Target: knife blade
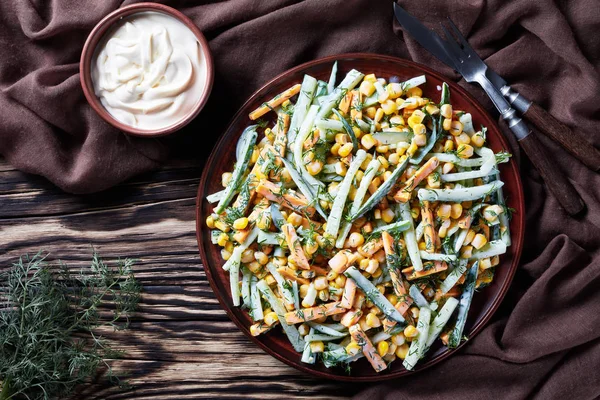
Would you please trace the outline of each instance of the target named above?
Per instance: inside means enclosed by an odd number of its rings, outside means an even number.
[[[451,68],[457,70],[452,61],[448,58],[444,49],[443,40],[433,31],[425,26],[417,19],[396,3],[394,3],[394,11],[396,19],[407,32],[423,47],[445,64]],[[504,87],[508,87],[507,82],[495,72],[488,68],[486,75],[495,87],[500,91]]]

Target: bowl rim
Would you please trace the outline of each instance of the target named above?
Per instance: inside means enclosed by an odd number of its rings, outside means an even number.
[[[83,47],[79,63],[80,83],[87,101],[97,114],[105,121],[116,128],[133,136],[146,137],[159,137],[168,135],[177,131],[192,121],[204,107],[212,90],[214,79],[214,66],[212,56],[208,42],[203,34],[190,18],[174,8],[159,3],[143,2],[119,8],[110,13],[97,23],[88,36]],[[207,74],[205,86],[195,106],[186,116],[175,123],[166,127],[150,130],[136,128],[118,121],[104,107],[95,93],[91,75],[91,65],[97,45],[111,28],[123,18],[138,13],[147,11],[158,12],[173,17],[190,29],[200,44],[200,50],[206,61]]]
[[[259,94],[284,76],[291,75],[321,63],[333,62],[337,60],[351,61],[352,59],[378,61],[399,63],[411,68],[415,68],[446,82],[480,112],[492,121],[499,134],[498,138],[504,148],[510,148],[507,140],[495,120],[475,98],[451,79],[436,71],[426,66],[416,62],[393,56],[362,52],[364,53],[345,53],[327,56],[301,64],[285,71],[271,79],[253,93],[239,108],[232,118],[220,138],[214,145],[209,157],[204,165],[198,189],[196,200],[196,234],[197,242],[203,267],[211,288],[221,307],[230,319],[250,341],[278,360],[296,369],[318,378],[349,382],[377,382],[409,376],[424,370],[441,362],[462,349],[467,342],[463,340],[457,348],[445,350],[434,358],[428,360],[417,369],[413,371],[403,370],[383,375],[363,376],[350,376],[333,374],[313,369],[299,361],[295,362],[274,350],[266,343],[251,335],[247,326],[233,313],[222,294],[215,289],[217,285],[210,266],[206,265],[207,256],[202,238],[202,233],[205,215],[202,210],[206,188],[209,182],[208,166],[214,163],[219,156],[215,151],[227,139],[225,134],[229,131],[248,105],[255,101]],[[512,235],[514,253],[507,277],[502,286],[498,289],[498,293],[471,332],[470,337],[476,336],[488,323],[497,310],[504,299],[513,280],[520,261],[523,247],[525,228],[525,210],[523,186],[515,160],[511,160],[509,165],[515,172],[516,179],[515,184],[517,192],[514,196],[522,212],[518,213],[513,217],[518,228]]]

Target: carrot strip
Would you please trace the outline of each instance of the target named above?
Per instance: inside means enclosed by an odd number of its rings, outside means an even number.
[[[420,168],[416,172],[412,177],[408,179],[403,187],[398,190],[393,199],[397,202],[406,202],[410,200],[412,192],[418,185],[424,179],[436,169],[439,165],[439,161],[437,157],[432,157]]]
[[[351,265],[355,262],[357,258],[356,254],[355,254],[348,250],[340,250],[336,255],[329,260],[328,264],[331,269],[337,273],[341,274]]]
[[[403,270],[402,271],[406,276],[409,281],[417,279],[437,273],[447,270],[448,266],[445,262],[439,261],[435,261],[433,265],[430,263],[425,263],[423,271],[415,271],[413,267],[410,267]]]
[[[313,207],[308,206],[308,201],[303,195],[289,189],[284,193],[282,193],[281,187],[267,180],[263,180],[256,189],[259,194],[271,201],[279,204],[294,211],[305,212],[310,216],[314,215],[315,211]]]
[[[424,224],[424,230],[425,250],[430,253],[435,252],[436,237],[436,233],[434,227],[433,211],[432,210],[431,203],[428,201],[422,201],[422,205],[421,210],[422,220]]]
[[[282,267],[277,269],[277,270],[280,274],[288,279],[293,280],[294,280],[300,284],[307,284],[305,285],[311,284],[309,280],[297,275],[294,270],[291,269],[286,267]]]
[[[341,324],[347,327],[349,327],[355,324],[359,321],[363,314],[363,312],[359,309],[353,308],[355,309],[348,310],[344,315],[340,321]]]
[[[293,225],[289,224],[284,224],[281,228],[286,240],[288,247],[297,266],[304,269],[310,269],[310,265],[301,244]]]
[[[263,104],[248,115],[251,120],[256,120],[274,108],[279,106],[286,100],[287,100],[300,92],[301,84],[297,84],[283,92],[275,96],[274,98]]]
[[[360,327],[359,325],[354,325],[348,328],[353,340],[361,346],[363,353],[367,359],[373,367],[376,372],[380,372],[386,369],[387,365],[385,362],[377,352],[371,341],[368,338],[364,331]]]
[[[335,302],[323,304],[313,307],[298,310],[289,312],[285,314],[285,319],[288,324],[294,324],[314,320],[323,317],[342,313],[347,311],[346,309],[341,307],[339,301]]]
[[[372,240],[364,244],[358,250],[359,253],[366,258],[370,258],[371,257],[378,251],[383,248],[383,243],[381,239],[375,239],[377,240]]]
[[[355,283],[352,279],[346,279],[346,284],[345,282],[344,290],[341,302],[341,306],[347,309],[351,308],[354,302],[357,287]]]
[[[343,114],[347,114],[350,108],[353,96],[353,91],[348,91],[342,99],[339,104],[339,109],[345,113]]]

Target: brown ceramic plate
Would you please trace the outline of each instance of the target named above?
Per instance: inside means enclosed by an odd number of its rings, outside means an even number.
[[[452,106],[457,109],[468,111],[473,115],[474,126],[488,126],[488,145],[496,152],[509,149],[508,144],[494,121],[478,103],[464,90],[435,71],[416,63],[393,57],[370,54],[344,54],[309,62],[292,69],[276,77],[256,92],[240,109],[214,149],[203,171],[197,198],[197,237],[200,253],[209,282],[219,301],[233,322],[253,341],[274,357],[300,370],[325,378],[349,381],[374,381],[395,378],[413,373],[404,369],[401,362],[394,362],[390,369],[377,375],[365,358],[352,363],[350,376],[341,368],[326,368],[320,363],[313,365],[300,363],[301,355],[295,352],[280,329],[274,329],[268,333],[257,337],[250,336],[249,328],[252,323],[246,312],[232,305],[228,274],[221,268],[223,264],[218,246],[211,243],[209,229],[205,227],[205,219],[214,209],[205,199],[207,195],[222,190],[220,177],[223,172],[230,171],[235,160],[235,147],[240,134],[250,123],[248,115],[252,110],[294,84],[301,82],[304,74],[309,74],[315,78],[327,81],[334,61],[338,60],[338,77],[343,77],[350,69],[354,68],[366,74],[373,73],[380,77],[398,76],[404,80],[425,73],[427,82],[422,88],[426,97],[439,100],[440,94],[439,89],[444,81],[450,85]],[[510,285],[518,264],[523,242],[524,226],[524,207],[522,186],[515,161],[500,165],[501,177],[505,183],[504,191],[509,207],[516,209],[511,222],[512,245],[506,254],[502,256],[500,265],[496,267],[495,278],[491,285],[478,292],[474,298],[464,333],[471,338],[479,332],[497,309]],[[438,342],[418,365],[414,371],[420,371],[437,363],[460,350],[448,350]]]

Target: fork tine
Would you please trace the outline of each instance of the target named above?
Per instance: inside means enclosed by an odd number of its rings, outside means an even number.
[[[447,48],[451,54],[449,55],[455,60],[455,64],[457,63],[456,61],[461,62],[464,57],[464,52],[456,42],[456,40],[447,29],[444,25],[440,23],[440,24],[445,36],[445,41]]]
[[[454,33],[456,38],[460,40],[461,44],[464,46],[465,50],[473,50],[472,48],[466,39],[462,34],[458,28],[453,22],[450,17],[447,17],[449,23]]]

